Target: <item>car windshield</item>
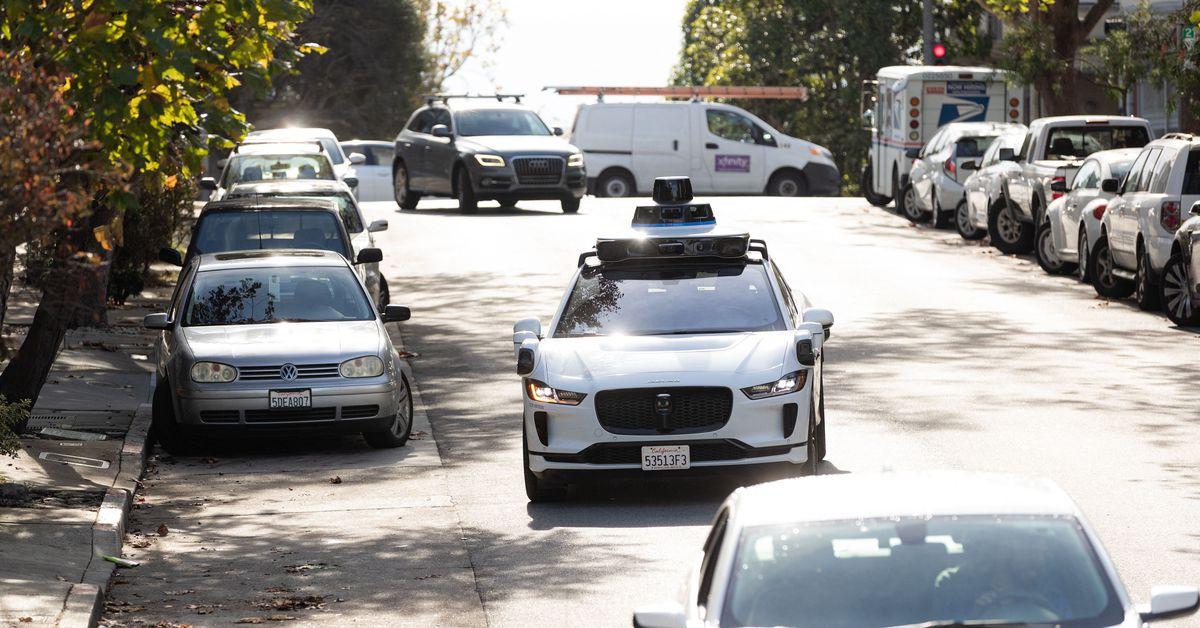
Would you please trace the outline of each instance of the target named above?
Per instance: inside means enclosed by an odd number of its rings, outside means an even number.
[[[462,111],[455,113],[456,134],[464,136],[511,135],[546,136],[552,134],[538,115],[530,111],[515,109],[480,109]]]
[[[338,219],[329,211],[277,210],[273,209],[268,211],[245,211],[213,212],[202,216],[195,230],[191,251],[192,255],[244,250],[293,248],[326,250],[336,252],[349,259],[349,255],[339,229]]]
[[[270,180],[296,180],[311,179],[334,180],[335,176],[328,160],[320,154],[284,154],[282,155],[238,155],[231,158],[227,166],[223,187],[228,188],[237,183]]]
[[[610,335],[651,335],[769,331],[785,330],[786,326],[763,264],[733,264],[676,265],[638,268],[585,268],[571,292],[555,332],[555,337],[572,337]]]
[[[1148,132],[1141,126],[1105,126],[1062,127],[1051,129],[1047,138],[1046,159],[1082,159],[1097,151],[1124,148],[1140,148],[1149,142]]]
[[[273,267],[269,268],[244,268],[198,272],[191,288],[183,324],[189,326],[235,325],[286,322],[323,322],[373,319],[375,314],[357,279],[349,269],[344,267]]]
[[[1123,608],[1076,518],[1064,516],[963,516],[826,522],[749,527],[739,541],[723,613],[721,626],[784,626],[829,628],[908,625],[931,621],[987,620],[1076,627],[1118,625],[1123,618]]]

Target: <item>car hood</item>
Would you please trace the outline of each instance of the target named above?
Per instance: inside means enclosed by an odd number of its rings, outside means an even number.
[[[281,323],[254,325],[232,325],[182,328],[184,337],[195,358],[234,362],[234,366],[251,363],[339,361],[343,359],[364,355],[380,355],[383,344],[377,321],[360,321],[307,323]]]
[[[487,151],[509,154],[534,153],[550,153],[564,155],[578,151],[574,147],[561,138],[554,136],[465,136],[457,138],[457,143],[460,150]]]
[[[741,375],[780,376],[785,362],[786,352],[794,346],[795,331],[730,334],[707,334],[684,336],[651,336],[552,338],[541,341],[538,347],[539,361],[543,364],[548,383],[565,380],[586,381],[648,375],[650,379],[676,379],[676,375],[686,373],[718,373],[731,375],[739,379]]]

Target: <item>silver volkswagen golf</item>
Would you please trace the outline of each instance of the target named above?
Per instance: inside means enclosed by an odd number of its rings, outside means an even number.
[[[163,331],[156,347],[158,383],[154,394],[152,432],[162,447],[173,454],[194,451],[202,435],[222,429],[261,430],[314,429],[363,434],[369,446],[402,447],[411,432],[413,408],[408,377],[383,324],[409,319],[409,308],[389,304],[379,314],[349,264],[339,254],[327,251],[286,249],[219,253],[196,256],[183,270],[168,312],[147,315],[144,326]]]

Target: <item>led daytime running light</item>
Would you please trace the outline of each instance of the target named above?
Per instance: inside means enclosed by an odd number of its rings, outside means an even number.
[[[584,164],[584,158],[582,153],[574,153],[568,156],[566,165],[569,167],[582,167]]]
[[[505,161],[503,157],[497,155],[483,154],[478,154],[474,156],[476,161],[480,166],[491,167],[502,167],[505,165]]]
[[[526,392],[529,398],[535,402],[575,406],[579,405],[587,395],[583,393],[556,389],[538,380],[526,379]]]

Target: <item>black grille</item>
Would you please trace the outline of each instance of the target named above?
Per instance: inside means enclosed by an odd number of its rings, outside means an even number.
[[[281,380],[280,371],[283,365],[248,366],[238,366],[238,379],[245,381],[274,380]],[[327,363],[325,364],[295,364],[298,374],[296,380],[305,379],[336,377],[340,376],[338,363]]]
[[[200,411],[200,420],[205,423],[239,423],[239,410],[217,410],[215,411]]]
[[[353,419],[374,417],[378,414],[380,409],[378,405],[359,405],[357,406],[343,406],[341,415],[343,419]]]
[[[301,409],[245,410],[245,422],[250,423],[258,423],[304,421],[330,421],[335,419],[336,408],[305,408]]]
[[[714,431],[723,427],[730,417],[732,406],[732,392],[729,388],[713,387],[672,387],[662,388],[627,389],[602,391],[596,395],[595,402],[598,421],[608,432],[619,434],[687,434]],[[658,395],[670,395],[670,411],[662,414],[656,409]]]
[[[541,454],[548,462],[566,462],[608,465],[641,465],[641,450],[642,446],[688,444],[692,462],[703,462],[737,460],[786,454],[792,446],[788,445],[753,449],[736,441],[722,440],[718,441],[615,443],[610,443],[594,445],[577,454]]]
[[[514,169],[517,175],[518,182],[524,184],[556,184],[560,181],[564,165],[563,159],[559,157],[525,157],[513,159]]]

